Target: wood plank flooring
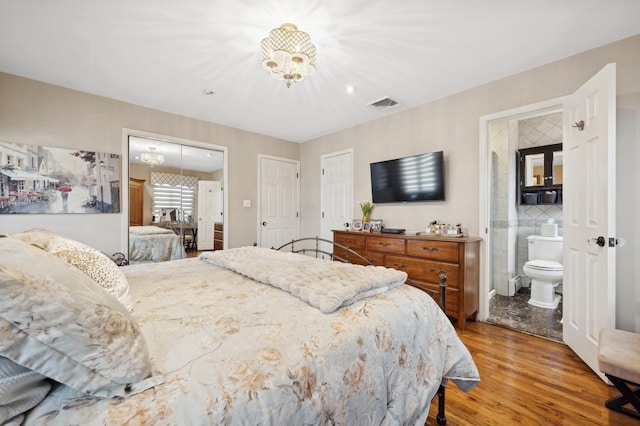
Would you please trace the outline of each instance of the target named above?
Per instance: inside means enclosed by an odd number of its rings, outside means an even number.
[[[617,394],[615,388],[608,386],[564,344],[525,334],[487,323],[467,322],[465,331],[459,335],[471,353],[480,372],[481,382],[470,393],[463,393],[450,381],[446,393],[446,408],[447,424],[451,426],[466,425],[640,425],[640,421],[605,408],[604,401]],[[436,425],[437,398],[434,398],[426,425]]]

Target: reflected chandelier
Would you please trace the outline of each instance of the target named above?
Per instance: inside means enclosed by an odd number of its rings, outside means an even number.
[[[149,152],[141,152],[140,157],[141,161],[147,164],[154,165],[161,165],[164,161],[164,157],[162,154],[155,152],[156,148],[154,147],[149,147]]]
[[[263,68],[269,72],[272,78],[285,81],[287,87],[290,87],[292,82],[298,82],[311,75],[315,72],[316,52],[316,47],[312,44],[308,34],[297,29],[296,25],[289,23],[285,23],[278,28],[271,30],[269,36],[261,41],[260,47],[262,63]]]

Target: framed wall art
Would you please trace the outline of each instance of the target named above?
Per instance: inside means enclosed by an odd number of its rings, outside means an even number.
[[[121,156],[116,154],[4,142],[0,142],[0,214],[87,213],[120,213]]]

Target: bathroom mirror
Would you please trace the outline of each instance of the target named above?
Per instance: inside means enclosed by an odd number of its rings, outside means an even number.
[[[553,151],[552,170],[552,177],[553,177],[552,181],[553,185],[563,185],[563,155],[562,151]]]
[[[519,200],[521,204],[562,204],[563,160],[562,144],[553,144],[551,145],[520,149],[518,152],[518,167],[519,183],[517,187]]]
[[[540,186],[544,186],[545,182],[545,171],[544,162],[545,158],[544,153],[537,153],[535,154],[529,154],[524,156],[525,174],[525,186],[530,187]]]

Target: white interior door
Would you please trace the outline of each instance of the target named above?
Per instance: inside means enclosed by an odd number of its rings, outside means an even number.
[[[222,222],[222,192],[221,182],[217,181],[198,181],[198,223],[197,242],[198,250],[213,250],[214,226],[215,222]]]
[[[605,327],[615,327],[615,247],[609,247],[609,237],[615,237],[615,165],[616,93],[615,64],[608,64],[564,102],[564,133],[563,152],[565,157],[563,190],[564,196],[564,269],[563,290],[565,302],[563,306],[563,338],[573,351],[604,379],[603,374],[598,371],[597,354],[599,331]],[[598,237],[602,237],[602,245],[598,245]]]
[[[352,195],[352,158],[353,154],[352,150],[347,150],[322,156],[321,161],[321,238],[332,240],[333,238],[332,230],[340,229],[344,229],[350,224],[352,217],[352,208],[353,204]],[[330,250],[326,246],[324,250]]]
[[[264,157],[260,157],[259,166],[260,187],[259,226],[259,243],[260,247],[276,248],[299,237],[299,161]]]

